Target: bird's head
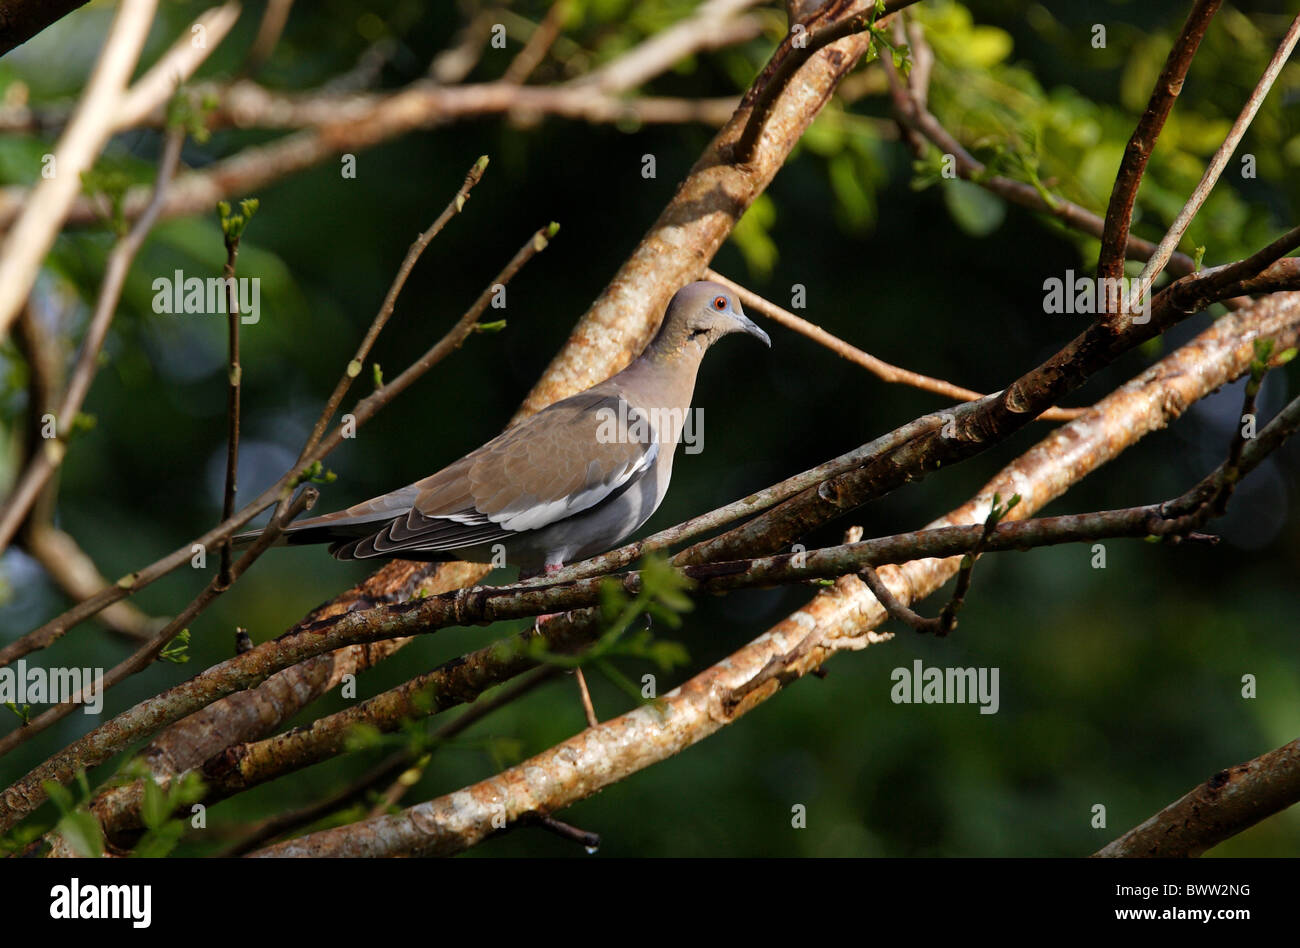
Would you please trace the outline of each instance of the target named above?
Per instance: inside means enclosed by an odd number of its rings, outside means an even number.
[[[700,281],[689,284],[676,292],[670,301],[656,341],[679,349],[694,345],[706,349],[722,336],[737,332],[744,332],[756,337],[770,347],[771,343],[768,335],[746,316],[736,295],[722,285],[709,281]]]

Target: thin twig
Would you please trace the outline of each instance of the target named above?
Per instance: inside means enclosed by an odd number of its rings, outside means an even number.
[[[529,825],[536,826],[554,834],[565,840],[580,844],[590,852],[594,852],[601,845],[601,839],[598,834],[586,831],[543,813],[534,812],[519,822],[523,825]]]
[[[394,379],[360,400],[351,412],[358,425],[367,420],[449,354],[459,348],[471,333],[497,292],[496,287],[506,285],[529,260],[546,248],[559,229],[559,225],[553,222],[537,230],[483,291],[475,302],[446,335]],[[332,450],[345,437],[341,425],[322,441],[316,453],[320,455]]]
[[[314,504],[319,494],[315,488],[309,487],[301,492],[286,509],[284,516],[278,518],[232,566],[229,582],[223,585],[218,575],[181,612],[131,655],[108,671],[97,685],[99,695],[129,677],[150,666],[168,644],[205,610],[269,548],[293,519]],[[0,739],[0,757],[75,711],[86,701],[84,690],[80,694],[55,706]]]
[[[343,429],[340,425],[325,445],[319,444],[310,452],[305,452],[299,464],[230,519],[164,557],[133,573],[0,650],[0,667],[34,651],[46,647],[77,624],[109,605],[130,595],[189,562],[195,543],[209,548],[243,527],[258,514],[274,504],[283,504],[302,478],[304,469],[324,456],[342,441]],[[461,328],[462,321],[425,355],[423,370],[412,375],[410,368],[402,377],[409,377],[407,384],[463,341],[466,331]],[[367,412],[356,416],[355,423],[358,428],[397,393],[389,384],[366,400]],[[335,391],[340,400],[348,385],[341,380]],[[373,323],[368,337],[372,343],[376,332]],[[430,361],[430,354],[441,353]]]
[[[223,495],[222,522],[229,520],[235,512],[241,416],[242,365],[240,359],[240,315],[235,276],[241,236],[235,228],[230,228],[225,235],[226,260],[223,273],[227,298],[228,348],[227,387],[227,461]],[[225,589],[231,584],[231,540],[228,535],[221,543],[218,582]]]
[[[729,288],[739,297],[745,306],[818,343],[851,362],[860,366],[887,383],[901,384],[964,401],[981,399],[987,396],[942,380],[923,375],[888,363],[840,339],[819,326],[788,311],[711,269],[705,269],[704,277]],[[1071,409],[1054,407],[1039,415],[1040,420],[1068,421],[1080,416],[1087,409]]]
[[[736,164],[747,164],[752,161],[767,121],[777,101],[799,69],[816,53],[832,43],[872,28],[890,14],[911,5],[916,0],[885,0],[882,11],[878,13],[875,3],[869,4],[856,14],[845,17],[829,25],[798,36],[802,45],[795,45],[794,31],[781,42],[784,55],[773,59],[767,68],[770,71],[763,82],[752,87],[744,102],[752,106],[746,124],[732,151],[732,161]]]
[[[1048,196],[1031,184],[988,172],[987,166],[975,158],[913,95],[910,89],[902,83],[888,56],[880,61],[898,115],[907,126],[915,129],[944,153],[953,157],[955,173],[962,179],[976,184],[1013,204],[1054,217],[1067,227],[1098,239],[1103,236],[1105,225],[1103,218],[1082,206],[1055,195]],[[1128,259],[1146,261],[1154,253],[1156,245],[1130,233],[1125,250]],[[1170,260],[1170,269],[1183,275],[1195,272],[1195,262],[1191,257],[1181,253],[1175,253]]]
[[[124,237],[118,241],[109,255],[96,303],[75,367],[56,414],[56,437],[45,441],[41,450],[35,454],[0,512],[0,551],[7,547],[43,488],[62,461],[73,426],[99,366],[98,356],[116,310],[129,268],[159,214],[167,189],[178,165],[184,133],[175,129],[168,133],[149,205]]]
[[[268,0],[253,43],[240,70],[240,77],[250,78],[256,75],[271,55],[279,41],[289,16],[293,0]]]
[[[1300,37],[1300,15],[1297,15],[1234,124],[1211,160],[1200,181],[1137,278],[1135,294],[1132,302],[1140,304],[1144,299],[1224,170],[1294,48]]]
[[[1172,46],[1146,108],[1127,144],[1112,190],[1106,214],[1097,271],[1099,277],[1112,280],[1122,276],[1126,243],[1137,193],[1148,161],[1167,118],[1182,88],[1185,77],[1211,21],[1223,0],[1196,0],[1178,36]]]
[[[57,173],[36,183],[22,207],[21,214],[0,245],[0,339],[4,338],[34,285],[41,264],[54,241],[81,186],[81,173],[89,169],[113,130],[114,119],[154,18],[157,0],[121,0],[96,65],[71,121],[53,151]],[[11,535],[1,535],[6,542]]]
[[[555,0],[523,48],[510,63],[500,81],[511,84],[523,84],[545,57],[549,51],[566,19],[572,0]]]
[[[578,686],[580,698],[588,725],[592,727],[598,726],[600,722],[596,714],[584,674],[580,666],[575,666],[573,670],[575,679]]]
[[[1019,501],[1015,496],[1004,506],[999,506],[999,497],[995,495],[981,531],[972,549],[963,556],[958,573],[958,580],[953,595],[936,618],[923,617],[896,598],[871,565],[865,567],[858,573],[889,614],[920,633],[946,637],[957,627],[957,614],[963,605],[971,585],[974,565],[1000,521]]]
[[[858,574],[890,617],[902,622],[920,634],[932,634],[937,631],[938,619],[924,617],[899,600],[881,579],[873,567],[867,566],[861,569]]]
[[[489,163],[488,155],[479,158],[467,173],[460,187],[449,203],[429,227],[417,237],[410,247],[392,282],[380,308],[343,374],[338,381],[300,453],[297,465],[302,466],[315,449],[355,378],[363,371],[365,361],[378,336],[393,313],[397,299],[416,263],[426,248],[452,218],[461,212],[473,188],[481,179]]]

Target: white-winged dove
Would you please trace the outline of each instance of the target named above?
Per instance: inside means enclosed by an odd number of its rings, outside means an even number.
[[[674,453],[680,441],[701,360],[712,343],[731,332],[747,332],[770,346],[770,338],[745,315],[738,300],[721,285],[703,280],[686,286],[673,295],[657,334],[637,359],[616,375],[515,424],[489,442],[429,477],[346,509],[292,523],[281,540],[290,544],[327,543],[337,559],[387,558],[499,562],[499,551],[526,575],[558,569],[561,565],[609,550],[642,525],[658,507],[668,489]],[[258,534],[250,532],[235,539],[246,543]]]

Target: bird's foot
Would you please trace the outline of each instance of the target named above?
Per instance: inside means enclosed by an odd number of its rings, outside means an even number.
[[[544,623],[553,619],[562,613],[546,613],[536,617],[534,627],[534,632],[540,632],[541,627]],[[541,575],[550,576],[562,569],[563,563],[551,563],[549,562],[544,565]]]

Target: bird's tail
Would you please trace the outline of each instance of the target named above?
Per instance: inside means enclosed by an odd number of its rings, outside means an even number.
[[[393,514],[386,512],[377,514],[370,512],[359,516],[347,510],[298,520],[288,525],[273,542],[272,546],[331,544],[351,541],[367,536],[392,518]],[[256,542],[266,528],[262,527],[238,534],[231,539],[237,548],[246,547]]]
[[[232,544],[237,549],[245,548],[252,545],[264,533],[264,528],[259,528],[254,530],[243,532],[232,537]],[[280,546],[287,545],[288,541],[287,533],[282,533],[273,541],[272,546]]]

